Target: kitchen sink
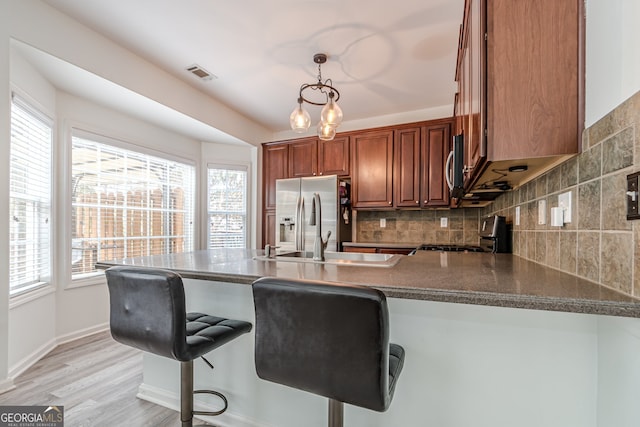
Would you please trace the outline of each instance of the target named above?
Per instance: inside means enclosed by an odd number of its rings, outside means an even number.
[[[397,264],[404,255],[392,254],[370,253],[348,252],[342,252],[324,251],[325,261],[313,261],[313,252],[295,251],[290,252],[279,253],[272,257],[260,256],[253,257],[257,260],[308,263],[328,264],[350,266],[383,267],[391,267]]]

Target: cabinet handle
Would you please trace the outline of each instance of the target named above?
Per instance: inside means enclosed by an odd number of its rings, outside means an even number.
[[[320,171],[319,175],[323,175],[322,171],[321,173]]]
[[[389,201],[388,204],[391,205],[392,205],[392,201]]]
[[[417,204],[419,204],[419,201],[417,200],[414,202]]]
[[[316,173],[314,171],[313,176],[316,176]]]
[[[428,202],[429,201],[425,200],[424,203],[427,204]]]

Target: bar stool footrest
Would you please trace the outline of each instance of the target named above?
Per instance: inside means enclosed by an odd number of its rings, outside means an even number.
[[[193,410],[192,414],[197,415],[216,416],[223,413],[227,410],[228,406],[228,402],[225,396],[221,393],[216,391],[210,390],[194,390],[192,394],[209,394],[214,395],[220,398],[224,402],[224,406],[221,410],[215,411],[203,411]]]

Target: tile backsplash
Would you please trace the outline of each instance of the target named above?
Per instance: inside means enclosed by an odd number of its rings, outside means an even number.
[[[626,175],[640,170],[640,91],[583,132],[582,153],[517,189],[504,194],[482,210],[481,216],[493,214],[505,215],[508,222],[513,224],[513,251],[516,255],[619,290],[627,294],[640,297],[640,221],[627,221],[626,216]],[[558,207],[558,195],[571,190],[572,208],[571,222],[560,227],[550,226],[551,207]],[[538,209],[540,201],[545,201],[546,224],[538,224]],[[516,206],[520,211],[520,223],[516,224],[515,218]]]
[[[394,242],[411,244],[426,243],[457,244],[469,244],[478,245],[479,241],[478,232],[480,213],[480,209],[459,209],[457,210],[407,210],[385,211],[358,211],[356,215],[356,241],[366,243]],[[448,227],[441,227],[441,218],[446,218]],[[381,228],[380,219],[385,219],[386,226]]]

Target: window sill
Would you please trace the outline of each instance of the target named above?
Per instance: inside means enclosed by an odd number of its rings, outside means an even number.
[[[67,289],[71,289],[84,287],[96,285],[105,285],[105,277],[104,272],[100,271],[101,272],[90,273],[71,280],[73,281],[65,288]]]
[[[9,304],[9,310],[13,309],[50,294],[55,292],[55,287],[51,284],[47,284],[42,286],[26,292],[15,295],[10,297]]]

